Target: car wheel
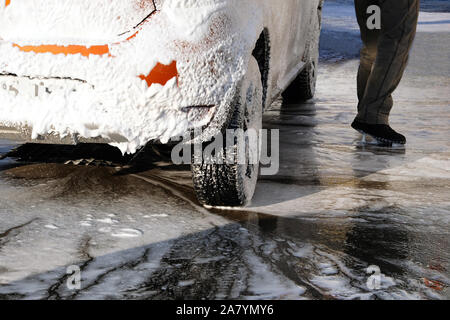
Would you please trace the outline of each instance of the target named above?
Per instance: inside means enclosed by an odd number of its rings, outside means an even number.
[[[283,93],[283,98],[285,103],[293,103],[304,102],[313,98],[315,94],[317,78],[317,69],[319,61],[319,46],[322,15],[322,2],[318,9],[317,18],[314,19],[313,24],[306,49],[306,63],[304,68],[297,77]]]
[[[194,155],[193,163],[191,167],[195,192],[199,200],[203,205],[216,207],[221,206],[234,207],[247,205],[253,196],[255,189],[259,172],[259,145],[256,152],[257,161],[251,160],[250,153],[255,148],[254,139],[243,138],[244,146],[238,144],[236,139],[230,144],[225,145],[223,154],[215,154],[216,162],[220,157],[222,161],[212,164]],[[224,144],[226,140],[226,130],[229,134],[237,131],[246,132],[250,129],[257,134],[262,127],[262,113],[263,109],[261,76],[256,59],[251,57],[246,75],[239,86],[232,106],[233,112],[230,120],[222,132]],[[245,151],[244,161],[238,161],[242,155]]]

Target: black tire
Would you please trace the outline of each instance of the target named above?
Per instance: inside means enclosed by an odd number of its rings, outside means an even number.
[[[299,103],[304,102],[313,98],[315,94],[317,78],[317,69],[319,61],[319,46],[322,15],[322,8],[323,2],[321,1],[317,11],[317,16],[313,17],[312,26],[309,37],[309,41],[306,47],[305,61],[305,65],[303,69],[297,77],[283,93],[283,99],[286,104],[294,103]]]
[[[257,163],[248,161],[249,142],[245,139],[245,164],[235,163],[228,163],[225,159],[239,159],[239,149],[236,142],[234,146],[227,148],[223,155],[223,164],[214,164],[206,163],[201,159],[194,158],[191,166],[194,188],[198,199],[204,206],[221,207],[234,207],[245,206],[250,202],[255,190],[259,171],[259,153]],[[237,130],[241,129],[245,131],[249,129],[259,130],[262,126],[262,112],[263,108],[261,75],[256,60],[252,57],[245,78],[240,85],[236,96],[234,105],[230,106],[234,111],[231,118],[224,131],[229,130]],[[224,137],[223,141],[226,141],[225,135],[227,134],[223,133]]]
[[[299,103],[307,101],[313,98],[315,94],[316,74],[316,64],[313,62],[309,62],[302,71],[297,77],[283,93],[283,101],[286,103]]]

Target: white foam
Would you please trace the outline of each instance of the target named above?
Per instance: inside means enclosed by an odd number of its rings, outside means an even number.
[[[114,224],[118,223],[118,221],[114,219],[109,218],[105,218],[103,219],[97,219],[98,222],[106,224]]]
[[[144,218],[165,218],[170,216],[167,214],[152,214],[150,215],[145,215]]]
[[[181,281],[178,283],[178,287],[186,287],[194,285],[196,281],[192,279],[193,280],[189,280]]]
[[[140,237],[143,235],[143,231],[137,229],[127,228],[123,228],[118,231],[114,232],[111,234],[113,237],[120,238],[133,238]]]
[[[133,152],[154,138],[166,143],[171,137],[184,135],[189,128],[206,125],[215,117],[215,124],[211,126],[212,134],[223,124],[237,84],[245,72],[252,49],[263,26],[262,18],[265,7],[260,5],[259,1],[243,0],[220,1],[206,0],[197,1],[179,0],[157,1],[159,11],[143,24],[136,37],[128,41],[118,41],[127,35],[109,42],[110,55],[99,56],[63,55],[26,53],[13,46],[13,41],[21,46],[41,44],[74,45],[73,32],[83,33],[83,41],[92,41],[99,38],[106,29],[108,34],[116,33],[130,22],[118,23],[115,28],[108,18],[117,13],[108,13],[111,6],[106,6],[106,0],[79,2],[77,8],[88,8],[92,14],[87,17],[99,25],[94,28],[78,15],[68,23],[58,24],[60,17],[72,17],[70,1],[59,6],[60,1],[51,0],[39,12],[41,30],[21,29],[21,23],[28,26],[25,18],[13,24],[10,20],[16,11],[26,12],[36,7],[37,0],[13,1],[7,9],[0,8],[0,25],[9,26],[2,36],[8,41],[0,41],[0,70],[23,77],[60,77],[85,80],[89,85],[77,85],[77,91],[38,97],[15,96],[4,90],[0,90],[0,122],[17,125],[28,125],[33,128],[32,137],[49,133],[58,133],[64,135],[75,133],[86,138],[100,137],[108,138],[120,136],[127,141],[112,144],[124,152]],[[155,83],[149,87],[138,75],[146,75],[159,63],[167,65],[176,60],[180,79],[173,78],[164,86]],[[188,113],[183,111],[184,106],[213,105],[209,113]],[[122,8],[127,8],[123,14],[133,16],[131,10],[123,0],[114,12]],[[57,32],[47,38],[44,30],[57,28]],[[52,15],[49,8],[56,10],[59,14]],[[34,25],[31,18],[29,25]]]

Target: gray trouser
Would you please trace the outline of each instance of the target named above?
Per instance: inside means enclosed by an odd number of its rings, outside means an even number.
[[[418,19],[420,0],[355,0],[355,5],[358,22],[360,27],[363,46],[358,76],[358,96],[359,100],[357,120],[371,124],[388,124],[390,112],[393,106],[392,94],[399,84],[407,64],[410,50],[416,33]],[[367,20],[372,14],[367,12],[368,7],[375,4],[381,8],[381,30],[370,30],[367,26]]]

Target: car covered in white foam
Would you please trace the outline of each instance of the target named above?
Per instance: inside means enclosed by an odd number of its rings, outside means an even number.
[[[13,0],[0,0],[0,124],[0,138],[30,142],[71,143],[96,142],[113,144],[123,152],[133,153],[150,142],[168,143],[171,138],[182,136],[194,128],[203,128],[199,141],[207,140],[231,126],[261,128],[261,113],[283,91],[302,100],[314,96],[315,70],[317,66],[322,0]],[[256,183],[257,167],[204,165],[193,165],[194,182],[200,201],[208,205],[243,205],[251,198]]]

